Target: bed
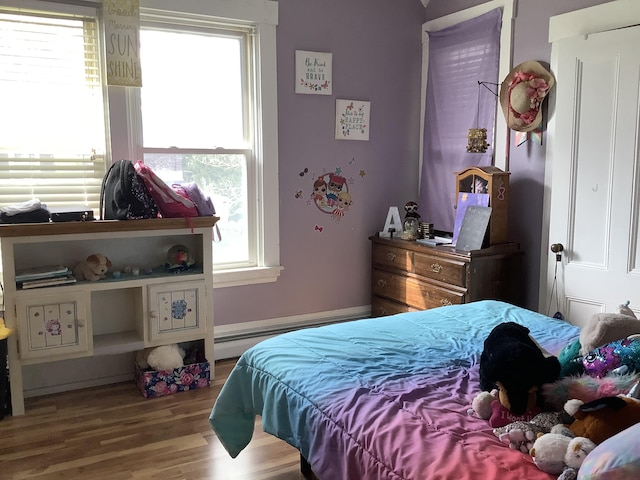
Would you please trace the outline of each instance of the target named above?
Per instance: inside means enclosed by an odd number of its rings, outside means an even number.
[[[306,469],[310,467],[319,480],[382,479],[424,480],[449,479],[545,479],[556,478],[539,470],[528,455],[508,448],[497,439],[488,423],[467,413],[472,400],[479,391],[478,364],[484,340],[493,327],[502,322],[513,321],[526,326],[542,347],[555,354],[580,335],[578,328],[562,321],[499,301],[480,301],[472,303],[336,324],[287,333],[260,343],[243,354],[232,371],[213,407],[209,422],[231,457],[237,456],[250,442],[256,415],[261,415],[264,430],[298,449]]]

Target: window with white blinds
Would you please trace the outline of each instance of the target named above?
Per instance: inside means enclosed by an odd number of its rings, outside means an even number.
[[[101,183],[105,172],[106,136],[104,93],[101,76],[98,34],[97,12],[95,8],[66,5],[65,12],[46,11],[35,8],[3,8],[0,4],[0,103],[2,111],[0,118],[0,207],[37,198],[48,207],[77,205],[82,204],[98,210]],[[20,5],[37,6],[39,2],[25,2]]]

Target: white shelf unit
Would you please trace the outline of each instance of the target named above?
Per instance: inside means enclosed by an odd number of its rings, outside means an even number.
[[[212,253],[212,230],[217,217],[198,217],[187,219],[159,219],[124,221],[104,221],[11,225],[0,225],[0,243],[6,324],[16,332],[8,338],[9,366],[13,415],[24,415],[23,366],[100,356],[124,354],[150,347],[181,342],[203,341],[206,358],[212,360],[214,356]],[[75,284],[22,290],[17,287],[15,280],[16,269],[58,264],[72,268],[92,253],[101,253],[111,260],[112,266],[105,279],[96,282],[80,281]],[[195,268],[179,273],[167,272],[164,267],[168,250],[175,245],[185,245],[190,249],[196,262]],[[142,272],[135,277],[126,267],[139,268]],[[112,276],[113,271],[123,272],[119,279]]]

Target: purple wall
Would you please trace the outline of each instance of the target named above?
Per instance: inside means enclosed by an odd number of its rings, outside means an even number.
[[[541,248],[547,249],[547,245],[541,245],[545,159],[545,136],[543,132],[543,145],[537,145],[530,142],[515,148],[514,137],[512,132],[509,169],[511,173],[510,184],[509,230],[511,239],[520,243],[525,252],[527,293],[525,302],[530,309],[537,310],[538,304]],[[551,46],[548,42],[549,18],[555,15],[608,2],[609,0],[519,0],[514,30],[513,65],[529,60],[537,60],[548,66],[551,53]],[[428,20],[486,2],[475,0],[431,0],[426,10],[426,19]]]
[[[285,268],[277,282],[250,286],[222,288],[214,290],[215,324],[221,325],[361,306],[370,304],[370,244],[368,237],[383,228],[389,206],[401,206],[417,197],[418,173],[421,64],[421,26],[424,21],[424,7],[419,0],[279,0],[278,53],[279,163],[281,265]],[[294,61],[295,49],[333,53],[333,95],[303,95],[294,93]],[[342,176],[353,181],[348,186],[354,203],[338,223],[308,201],[315,177],[341,168]],[[334,140],[335,99],[371,101],[370,141]]]
[[[222,288],[214,291],[215,323],[222,325],[361,306],[370,303],[370,248],[368,237],[382,229],[390,205],[401,206],[417,197],[421,58],[421,26],[424,21],[483,3],[477,0],[431,0],[425,11],[420,0],[279,0],[278,55],[279,155],[281,263],[285,268],[278,282],[251,286]],[[511,239],[520,243],[526,253],[527,306],[537,310],[540,264],[543,190],[546,146],[528,144],[510,149],[511,199],[509,226]],[[549,63],[551,47],[548,41],[548,24],[550,16],[607,2],[603,0],[520,0],[515,24],[513,60],[515,65],[530,58]],[[298,49],[333,53],[333,96],[294,94],[294,52]],[[348,186],[354,203],[339,224],[307,202],[312,188],[313,176],[337,169],[354,181]],[[370,142],[334,140],[335,99],[367,100],[371,102]]]

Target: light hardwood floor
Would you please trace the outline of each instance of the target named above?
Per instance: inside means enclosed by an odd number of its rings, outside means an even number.
[[[0,421],[0,480],[38,479],[95,480],[155,479],[170,480],[268,480],[301,480],[298,452],[284,442],[263,432],[258,416],[252,442],[236,459],[231,459],[207,423],[214,401],[236,360],[225,360],[215,363],[216,378],[211,387],[154,399],[144,399],[133,382],[27,399],[25,417],[6,417]]]

